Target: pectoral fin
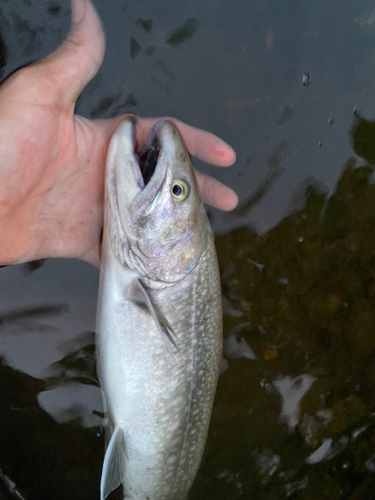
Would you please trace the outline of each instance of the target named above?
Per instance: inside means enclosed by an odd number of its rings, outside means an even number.
[[[105,454],[103,465],[101,480],[101,500],[105,500],[107,496],[121,484],[124,472],[125,460],[125,454],[126,454],[124,437],[122,429],[118,426],[116,426],[111,438]]]
[[[164,339],[167,338],[173,345],[178,350],[178,346],[176,342],[176,336],[171,326],[167,320],[163,315],[159,309],[154,305],[150,296],[146,290],[142,283],[139,279],[134,279],[131,284],[129,288],[128,298],[135,303],[140,307],[147,309],[153,318],[158,329]]]

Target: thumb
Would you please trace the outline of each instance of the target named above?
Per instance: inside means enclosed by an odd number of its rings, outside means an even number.
[[[72,26],[64,42],[51,54],[37,63],[36,66],[43,67],[44,75],[53,82],[58,83],[61,94],[62,104],[69,107],[74,105],[80,93],[91,79],[95,76],[101,65],[104,56],[105,48],[105,37],[101,22],[90,0],[72,0]]]

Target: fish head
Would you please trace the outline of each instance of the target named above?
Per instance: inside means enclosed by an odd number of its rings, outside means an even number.
[[[119,231],[123,247],[120,258],[124,260],[127,266],[151,279],[166,282],[173,282],[181,280],[194,269],[207,245],[207,239],[211,231],[190,157],[185,145],[177,129],[171,122],[166,120],[158,122],[151,133],[146,147],[139,155],[136,151],[137,147],[135,129],[136,123],[134,117],[126,117],[112,138],[107,164],[109,183],[108,195],[110,199],[112,214],[118,221],[113,230]]]

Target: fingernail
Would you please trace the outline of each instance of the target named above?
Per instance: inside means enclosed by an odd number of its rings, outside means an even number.
[[[222,144],[224,145],[215,145],[212,149],[212,150],[216,157],[225,160],[232,161],[234,162],[236,158],[236,154],[234,150],[228,145],[226,144]]]
[[[79,22],[84,18],[86,11],[86,7],[87,3],[86,0],[72,0],[72,19],[74,23],[78,23]]]

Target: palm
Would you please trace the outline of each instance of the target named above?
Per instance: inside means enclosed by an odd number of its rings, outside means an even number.
[[[11,77],[0,91],[0,102],[6,106],[6,115],[1,113],[2,129],[12,131],[14,143],[23,147],[9,149],[6,142],[1,141],[5,150],[2,156],[4,168],[0,169],[0,184],[1,222],[10,238],[3,238],[9,247],[8,252],[23,260],[51,256],[80,257],[94,262],[98,253],[99,237],[102,214],[103,171],[105,158],[106,138],[103,130],[90,121],[73,115],[73,110],[63,110],[42,91],[38,96],[38,82],[34,82],[33,93],[24,84],[21,91],[14,92],[14,82]],[[31,75],[23,74],[24,79],[32,79]],[[30,244],[37,239],[38,245]],[[32,254],[35,246],[36,254]],[[42,90],[46,90],[45,83]]]
[[[68,38],[57,51],[47,58],[17,72],[0,87],[0,156],[2,160],[0,167],[0,232],[2,239],[0,254],[0,263],[12,263],[47,257],[74,257],[83,259],[98,265],[100,252],[100,235],[102,227],[105,158],[110,138],[121,119],[91,121],[74,114],[74,105],[79,94],[99,68],[104,51],[104,39],[99,19],[90,3],[85,1],[85,17],[79,22],[74,23]],[[173,120],[180,130],[191,153],[210,163],[223,166],[230,165],[235,159],[234,153],[227,145],[211,134]],[[199,174],[198,178],[204,199],[208,203],[223,209],[231,209],[237,204],[237,198],[233,192],[213,179]],[[139,119],[137,125],[137,138],[141,148],[157,119]],[[78,3],[73,1],[73,14],[77,8]]]

